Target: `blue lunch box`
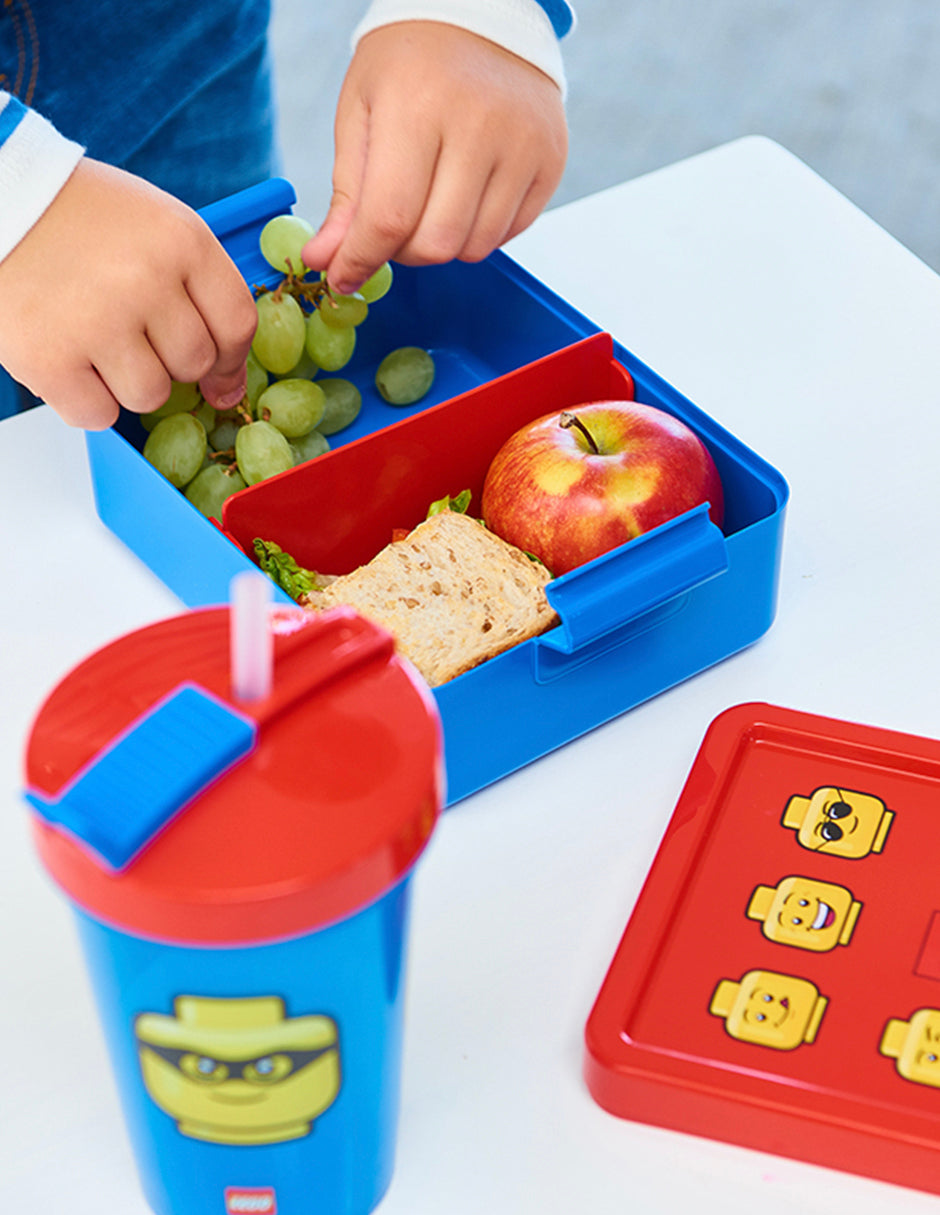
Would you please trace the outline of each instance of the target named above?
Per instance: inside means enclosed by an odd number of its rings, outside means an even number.
[[[354,424],[330,438],[330,452],[237,494],[226,504],[224,533],[140,456],[146,434],[136,414],[123,414],[113,429],[86,435],[99,516],[189,607],[227,602],[232,575],[250,567],[253,536],[275,541],[308,567],[339,574],[374,555],[398,528],[415,526],[435,499],[470,488],[477,506],[488,462],[517,426],[552,410],[629,395],[674,414],[694,430],[709,449],[722,479],[726,510],[721,530],[712,523],[704,505],[548,583],[547,595],[561,623],[433,690],[443,722],[449,805],[755,642],[774,619],[788,488],[783,476],[633,355],[501,251],[479,264],[395,269],[394,285],[357,331],[356,355],[339,374],[358,384],[364,405]],[[257,237],[269,217],[290,211],[296,199],[290,182],[274,179],[206,208],[203,214],[250,284],[274,286],[280,277],[261,258]],[[406,344],[430,350],[438,370],[431,392],[420,403],[405,408],[386,405],[374,387],[374,371],[385,353]],[[331,546],[346,557],[342,569],[328,562]]]

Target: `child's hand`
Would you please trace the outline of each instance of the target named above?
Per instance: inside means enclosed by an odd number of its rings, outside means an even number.
[[[340,293],[352,292],[388,258],[414,266],[458,259],[476,262],[529,225],[542,210],[560,181],[567,153],[567,129],[559,87],[537,68],[486,39],[447,24],[411,20],[378,28],[361,39],[343,84],[335,124],[336,149],[331,207],[322,227],[304,249],[304,259],[311,268],[326,271],[331,286]]]
[[[0,265],[0,363],[72,425],[102,430],[117,420],[119,404],[140,414],[157,408],[169,397],[171,381],[200,382],[206,398],[220,409],[237,402],[245,390],[245,361],[257,320],[251,291],[201,218],[178,200],[133,176],[85,158],[41,218]]]

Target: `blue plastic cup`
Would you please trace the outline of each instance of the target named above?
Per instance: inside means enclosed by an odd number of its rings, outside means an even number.
[[[276,615],[274,691],[263,703],[233,704],[228,688],[228,610],[209,608],[128,635],[90,657],[56,688],[37,715],[26,752],[27,797],[35,809],[34,834],[43,863],[73,905],[144,1192],[157,1215],[365,1215],[379,1202],[391,1179],[395,1151],[401,1059],[403,981],[411,874],[443,805],[440,729],[433,698],[418,677],[394,653],[389,635],[343,609],[314,619],[287,609]]]

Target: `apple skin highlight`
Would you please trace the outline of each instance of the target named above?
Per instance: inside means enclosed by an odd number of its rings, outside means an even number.
[[[556,577],[704,502],[710,503],[709,518],[721,527],[724,509],[721,482],[713,461],[701,440],[682,422],[662,410],[634,401],[597,401],[570,410],[576,424],[563,424],[559,411],[544,415],[513,433],[495,456],[486,475],[482,496],[482,514],[487,526],[502,538],[539,558]]]

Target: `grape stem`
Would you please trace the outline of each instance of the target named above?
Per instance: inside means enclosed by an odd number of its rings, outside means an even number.
[[[256,299],[267,293],[272,293],[279,301],[285,293],[292,295],[300,302],[305,302],[315,309],[325,297],[332,301],[332,296],[327,283],[323,281],[309,282],[305,281],[305,275],[309,271],[305,270],[303,274],[297,275],[292,272],[285,276],[273,291],[264,285],[254,284],[252,290]]]
[[[563,410],[559,417],[559,425],[564,428],[575,428],[582,434],[594,455],[601,453],[591,433],[582,421],[574,414]]]

